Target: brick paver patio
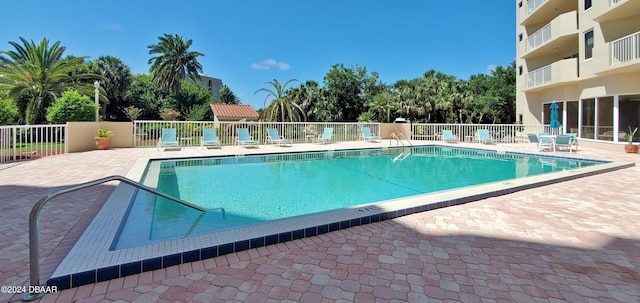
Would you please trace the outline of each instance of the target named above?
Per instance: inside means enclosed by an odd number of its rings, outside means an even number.
[[[47,294],[40,302],[389,302],[640,302],[640,166],[631,168],[555,184],[457,206],[407,216],[251,250]],[[28,286],[28,214],[34,203],[50,190],[114,174],[124,175],[139,157],[255,152],[250,149],[226,146],[219,150],[184,149],[178,152],[157,152],[155,148],[96,151],[55,156],[0,168],[0,281],[3,286]],[[55,198],[43,210],[40,217],[41,245],[41,281],[45,282],[116,185],[109,183]],[[597,150],[581,148],[576,156],[640,163],[640,155]],[[259,152],[324,148],[317,145],[301,144],[288,148],[261,145]],[[358,145],[375,146],[376,143],[342,143],[331,144],[331,148],[354,147]],[[0,301],[18,302],[23,296],[1,293]],[[500,149],[525,150],[525,145],[499,145]]]

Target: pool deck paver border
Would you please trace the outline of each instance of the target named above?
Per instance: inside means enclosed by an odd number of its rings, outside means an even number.
[[[499,302],[635,302],[640,300],[640,197],[640,155],[581,148],[574,156],[637,163],[634,167],[545,186],[456,206],[424,212],[311,237],[249,250],[47,294],[38,302],[196,302],[229,301],[276,302],[283,301],[332,302],[336,301],[391,302],[395,300],[417,302],[476,301]],[[236,154],[384,146],[388,146],[388,140],[379,143],[359,142],[343,142],[326,145],[297,144],[292,147],[261,146],[257,149],[227,146],[217,149],[186,148],[180,151],[159,152],[154,149],[118,149],[61,155],[26,162],[0,170],[0,194],[2,198],[0,255],[0,278],[3,286],[28,286],[28,213],[32,205],[50,190],[115,174],[125,175],[138,158],[210,155],[224,153]],[[41,282],[47,279],[115,187],[114,182],[68,194],[54,199],[43,210],[40,217],[41,257]],[[526,145],[499,144],[485,147],[526,152]],[[18,302],[22,296],[0,293],[0,301]],[[479,144],[454,144],[479,148]]]

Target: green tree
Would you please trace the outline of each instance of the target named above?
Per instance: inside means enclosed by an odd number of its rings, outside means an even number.
[[[186,113],[192,108],[197,105],[204,105],[207,107],[214,102],[214,98],[210,90],[198,82],[190,80],[183,80],[181,86],[179,93],[175,97],[176,104],[170,107],[175,108],[181,112]],[[212,118],[212,113],[209,117]]]
[[[17,107],[12,99],[6,99],[0,98],[0,125],[10,125],[16,123],[19,115]]]
[[[332,68],[324,77],[325,88],[323,91],[323,100],[314,106],[319,107],[323,106],[326,108],[317,108],[313,109],[314,113],[319,114],[329,121],[356,121],[359,115],[365,111],[365,103],[370,100],[377,94],[381,92],[384,88],[377,82],[378,76],[376,72],[368,75],[366,67],[354,66],[356,67],[346,67],[342,64],[335,64]]]
[[[94,91],[93,80],[104,80],[104,77],[87,72],[88,68],[84,61],[85,57],[73,57],[61,58],[66,48],[61,46],[59,41],[50,45],[48,39],[44,38],[37,44],[33,41],[28,41],[21,37],[22,45],[15,42],[9,42],[15,50],[0,52],[0,85],[8,90],[9,97],[17,101],[17,106],[24,116],[20,117],[21,122],[33,124],[45,121],[46,108],[50,106],[60,94],[68,88],[73,88],[83,95],[92,96]]]
[[[100,85],[104,88],[105,94],[110,103],[102,102],[101,111],[101,115],[108,120],[126,120],[127,117],[124,110],[128,105],[125,100],[124,96],[131,83],[132,76],[129,67],[123,63],[120,59],[112,56],[100,56],[94,61],[89,63],[89,67],[92,72],[103,76],[106,80],[100,81]]]
[[[286,86],[290,83],[297,80],[293,78],[282,84],[277,80],[273,80],[265,83],[272,85],[273,89],[264,88],[257,90],[254,94],[262,92],[266,92],[267,94],[265,98],[265,104],[270,97],[274,98],[269,105],[265,107],[263,112],[260,115],[259,119],[264,121],[293,122],[306,121],[306,115],[300,106],[287,97],[286,92]]]
[[[59,98],[48,108],[46,117],[47,121],[54,123],[65,123],[69,121],[93,121],[95,118],[95,112],[98,107],[92,99],[85,95],[81,95],[76,90],[70,89],[62,93],[62,96]]]
[[[181,81],[188,77],[195,81],[200,79],[199,73],[202,73],[202,65],[196,60],[201,56],[205,56],[202,53],[188,50],[192,44],[192,40],[188,40],[184,41],[182,37],[178,35],[164,34],[164,37],[158,37],[160,43],[148,46],[150,55],[155,55],[147,63],[152,64],[150,68],[150,72],[153,76],[154,81],[156,81],[161,88],[173,92],[175,96],[179,93],[181,85]]]
[[[124,97],[126,103],[136,107],[142,110],[141,119],[160,119],[160,112],[163,108],[167,107],[167,108],[175,106],[176,101],[169,94],[169,93],[159,88],[150,75],[138,75],[132,77],[132,82]]]
[[[220,88],[219,95],[219,102],[225,104],[241,104],[241,101],[228,86],[224,85]]]

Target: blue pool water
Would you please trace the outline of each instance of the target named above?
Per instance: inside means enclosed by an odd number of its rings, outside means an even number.
[[[119,249],[273,220],[372,203],[381,201],[468,186],[535,175],[549,172],[593,165],[599,162],[573,159],[551,158],[542,158],[532,155],[505,153],[459,148],[431,146],[408,149],[399,148],[347,151],[283,154],[240,157],[226,157],[178,160],[152,161],[145,176],[145,183],[157,179],[157,188],[161,191],[211,210],[204,214],[182,205],[139,191],[130,207],[127,220],[121,228],[121,235],[112,248]],[[226,217],[218,210],[220,206],[225,209]]]

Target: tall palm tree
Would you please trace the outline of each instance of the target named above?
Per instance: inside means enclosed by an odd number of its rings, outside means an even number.
[[[23,113],[22,122],[32,124],[44,121],[46,108],[50,106],[58,96],[68,88],[73,88],[83,95],[93,96],[94,89],[93,80],[104,80],[104,77],[88,72],[88,68],[84,61],[86,57],[73,57],[61,58],[66,48],[61,46],[59,41],[50,45],[48,39],[44,38],[37,44],[32,40],[28,41],[20,36],[22,45],[16,42],[9,42],[16,50],[2,51],[0,57],[0,91],[7,89],[9,97],[18,102],[18,106]]]
[[[129,67],[123,63],[120,59],[112,56],[100,56],[94,61],[90,63],[90,70],[96,74],[101,75],[107,79],[104,81],[100,81],[101,87],[104,87],[107,97],[110,100],[108,108],[106,102],[102,104],[102,111],[101,113],[103,117],[109,114],[112,118],[119,119],[127,118],[125,116],[124,108],[128,106],[124,100],[124,96],[131,83],[132,76]]]
[[[161,41],[157,44],[148,46],[150,55],[154,55],[147,63],[152,64],[150,68],[150,72],[161,88],[171,91],[176,95],[180,92],[181,81],[188,77],[195,81],[200,79],[199,73],[202,73],[202,67],[197,58],[205,55],[199,52],[189,50],[192,44],[192,39],[184,41],[182,37],[178,35],[164,34],[164,36],[157,38]]]
[[[296,79],[289,80],[282,85],[278,80],[274,79],[273,81],[266,82],[266,84],[271,84],[275,90],[264,88],[257,90],[254,94],[261,92],[266,92],[267,94],[265,98],[265,104],[270,97],[274,98],[268,106],[266,106],[260,115],[259,119],[264,121],[293,122],[306,121],[306,115],[300,106],[287,97],[286,92],[286,86],[293,81],[299,81]]]

